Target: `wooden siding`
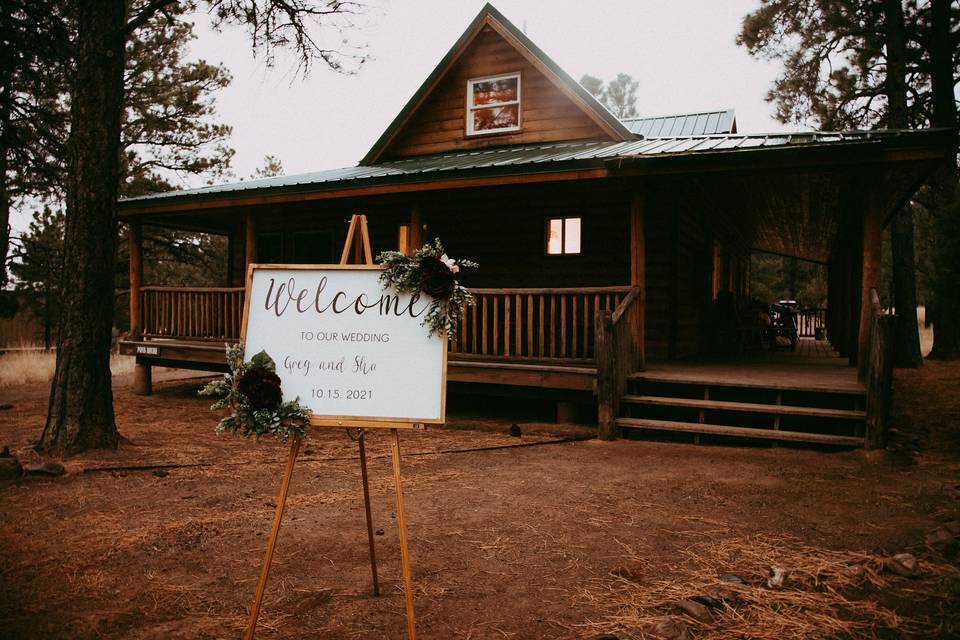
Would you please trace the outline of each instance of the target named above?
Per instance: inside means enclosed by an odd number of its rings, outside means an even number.
[[[490,27],[486,27],[450,69],[398,133],[383,155],[385,159],[465,149],[478,149],[484,147],[577,139],[609,139],[608,135],[542,73]],[[466,136],[466,84],[468,79],[520,71],[521,77],[521,130],[513,133]]]
[[[425,239],[441,237],[450,255],[469,257],[481,265],[477,271],[463,273],[467,286],[497,288],[520,287],[583,287],[628,285],[630,281],[629,195],[613,190],[580,188],[567,189],[500,188],[469,197],[424,202],[422,209],[427,228]],[[546,222],[549,217],[577,217],[582,219],[582,252],[577,255],[546,255]]]
[[[596,185],[571,184],[559,187],[510,186],[468,190],[461,193],[435,194],[415,200],[403,198],[300,203],[252,208],[258,233],[281,232],[286,246],[294,232],[328,230],[332,232],[334,246],[343,246],[350,213],[363,213],[367,216],[374,253],[398,247],[398,226],[408,222],[414,205],[419,205],[426,228],[424,240],[441,237],[450,255],[468,257],[481,263],[480,270],[464,272],[465,284],[472,287],[508,288],[513,287],[584,287],[629,285],[629,208],[630,194],[620,187],[600,188]],[[582,217],[582,254],[549,257],[545,251],[546,220],[551,217]],[[233,268],[232,286],[242,286],[244,273],[242,233],[239,229],[240,240],[231,243]]]

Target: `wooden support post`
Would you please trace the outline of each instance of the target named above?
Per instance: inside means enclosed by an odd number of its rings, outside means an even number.
[[[882,225],[882,212],[879,197],[872,188],[864,195],[862,257],[860,297],[859,329],[857,347],[858,361],[858,375],[861,381],[865,380],[870,356],[870,342],[874,311],[871,304],[870,290],[875,289],[879,291],[881,287]]]
[[[140,289],[142,282],[142,227],[140,222],[134,221],[129,223],[128,235],[129,251],[129,265],[130,297],[129,301],[130,323],[130,337],[135,340],[141,336],[141,294]]]
[[[244,273],[246,273],[246,268],[252,263],[256,262],[256,227],[254,218],[252,213],[248,213],[245,218],[245,265]]]
[[[152,395],[152,365],[137,362],[134,369],[133,392],[136,395],[143,395],[145,396]]]
[[[129,252],[129,271],[130,289],[129,293],[130,339],[140,339],[143,328],[141,322],[141,292],[143,263],[142,258],[142,226],[140,222],[134,221],[129,224],[128,234]],[[137,395],[152,395],[152,365],[137,362],[134,369],[133,392]]]
[[[865,358],[869,361],[867,381],[865,439],[864,444],[866,449],[877,449],[883,446],[890,411],[892,388],[893,347],[896,317],[891,315],[880,315],[873,318],[874,328],[869,352]]]
[[[379,596],[380,594],[374,538],[369,490],[368,476],[365,449],[364,430],[360,428],[360,434],[358,439],[361,468],[361,475],[367,528],[369,553],[371,565],[373,592],[374,596]]]
[[[399,437],[398,429],[391,429],[392,461],[396,498],[397,512],[397,523],[399,536],[407,622],[408,640],[416,640],[416,632],[413,603],[413,598],[406,531],[404,517],[404,508],[401,479]]]
[[[645,316],[646,282],[645,278],[646,268],[645,217],[645,194],[634,195],[630,210],[631,273],[631,286],[640,288],[641,297],[637,304],[641,305],[633,327],[635,343],[638,351],[636,365],[639,370],[643,370],[645,366]]]
[[[279,532],[286,500],[300,444],[300,437],[293,437],[276,507],[275,516],[264,559],[262,570],[259,579],[253,605],[251,609],[245,634],[243,640],[253,640],[259,614],[263,599],[275,547]]]
[[[416,204],[411,207],[410,218],[409,252],[411,256],[416,251],[423,247],[424,241],[424,234],[422,214],[420,206]]]

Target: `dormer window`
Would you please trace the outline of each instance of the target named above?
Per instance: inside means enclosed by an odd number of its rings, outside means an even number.
[[[467,135],[480,135],[516,131],[520,130],[520,73],[472,79],[467,81]]]

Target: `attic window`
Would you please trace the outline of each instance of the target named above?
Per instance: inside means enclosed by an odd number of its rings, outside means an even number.
[[[516,131],[520,130],[520,73],[472,79],[467,81],[467,135],[480,135]]]

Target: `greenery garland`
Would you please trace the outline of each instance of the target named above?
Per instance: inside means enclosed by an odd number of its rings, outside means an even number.
[[[230,409],[230,414],[222,419],[216,427],[216,433],[228,432],[249,437],[268,435],[285,442],[292,436],[305,438],[311,410],[301,405],[298,398],[292,401],[283,402],[280,379],[276,374],[276,364],[265,351],[260,351],[248,362],[243,362],[244,343],[226,346],[227,363],[230,369],[221,380],[211,381],[198,392],[202,396],[221,396],[210,409]]]
[[[438,237],[431,243],[426,244],[411,256],[395,251],[382,251],[376,259],[387,267],[380,277],[382,284],[393,288],[400,292],[414,294],[425,293],[433,299],[421,324],[430,328],[430,335],[446,333],[449,340],[456,338],[458,324],[465,307],[473,304],[473,298],[468,289],[460,284],[455,277],[461,268],[476,268],[478,263],[465,259],[455,260],[447,256]]]

